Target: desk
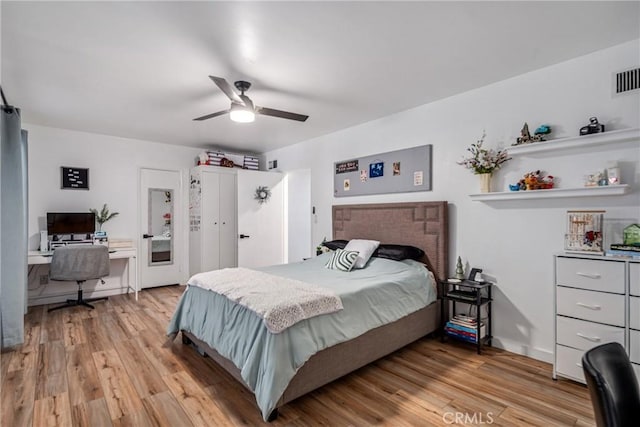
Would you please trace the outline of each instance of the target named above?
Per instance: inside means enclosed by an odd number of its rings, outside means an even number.
[[[118,248],[109,250],[109,257],[111,260],[122,259],[126,259],[127,261],[125,274],[127,281],[126,285],[128,290],[134,290],[136,302],[138,299],[138,293],[139,289],[138,280],[137,251],[135,248]],[[28,265],[50,264],[51,262],[53,252],[28,251]]]

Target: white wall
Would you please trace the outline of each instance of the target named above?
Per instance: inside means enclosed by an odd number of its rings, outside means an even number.
[[[465,154],[466,148],[481,137],[483,130],[487,133],[485,146],[507,146],[514,142],[524,122],[528,122],[532,131],[542,123],[551,125],[553,138],[572,136],[594,116],[607,126],[607,130],[640,127],[640,93],[612,96],[612,73],[640,66],[640,39],[614,47],[364,124],[265,154],[267,161],[277,159],[281,171],[310,168],[312,176],[312,205],[316,205],[317,221],[313,225],[313,243],[318,244],[324,237],[331,238],[331,205],[336,204],[437,200],[450,201],[450,274],[454,271],[455,258],[460,255],[466,265],[480,267],[496,282],[494,310],[494,343],[512,351],[548,361],[552,360],[553,338],[553,254],[562,251],[566,209],[574,208],[605,208],[607,218],[616,218],[628,223],[640,219],[640,151],[637,146],[626,145],[613,150],[567,156],[512,160],[493,180],[503,191],[526,172],[541,169],[560,178],[559,186],[580,186],[584,175],[605,168],[607,159],[621,160],[623,182],[634,184],[634,193],[621,197],[527,201],[485,204],[471,201],[468,195],[479,191],[478,177],[455,163]],[[333,198],[333,162],[424,144],[433,144],[433,192],[341,198]]]
[[[197,149],[151,142],[24,124],[23,127],[29,131],[29,222],[30,250],[37,250],[39,242],[38,231],[46,228],[45,216],[48,211],[73,211],[84,212],[91,208],[100,209],[106,202],[111,212],[120,212],[117,216],[102,226],[110,237],[137,239],[138,172],[141,167],[178,170],[193,167],[195,158],[201,150]],[[60,166],[69,166],[89,168],[89,190],[62,190],[60,182]]]

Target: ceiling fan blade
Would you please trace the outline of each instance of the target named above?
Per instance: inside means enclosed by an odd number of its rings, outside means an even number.
[[[299,121],[303,122],[306,121],[309,116],[305,115],[273,109],[264,107],[255,106],[255,113],[258,114],[287,119]]]
[[[230,110],[228,109],[229,110],[225,110],[210,114],[200,117],[192,119],[195,121],[201,121],[205,120],[219,116],[229,113]]]
[[[229,83],[223,78],[213,76],[209,76],[210,79],[225,93],[227,97],[233,101],[244,105],[244,102],[241,97],[237,94]]]

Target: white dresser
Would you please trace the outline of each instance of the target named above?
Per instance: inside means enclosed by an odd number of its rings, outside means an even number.
[[[564,254],[555,256],[555,353],[553,377],[561,376],[585,383],[581,360],[583,353],[588,349],[607,342],[618,342],[627,349],[637,374],[640,378],[640,260],[631,260],[600,256],[589,256],[573,254]]]

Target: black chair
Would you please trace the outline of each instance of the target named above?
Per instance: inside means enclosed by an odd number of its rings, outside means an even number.
[[[78,306],[82,305],[92,309],[95,307],[88,302],[108,299],[107,297],[86,299],[83,298],[82,284],[87,280],[100,279],[110,274],[110,265],[108,247],[101,245],[70,245],[57,248],[54,250],[51,263],[49,276],[51,280],[66,281],[76,281],[78,285],[78,296],[77,300],[67,299],[66,304],[49,309],[51,311],[67,307]]]
[[[616,342],[601,345],[589,350],[583,355],[582,364],[595,415],[595,419],[597,427],[631,427],[640,425],[640,391],[635,373],[623,346]]]

